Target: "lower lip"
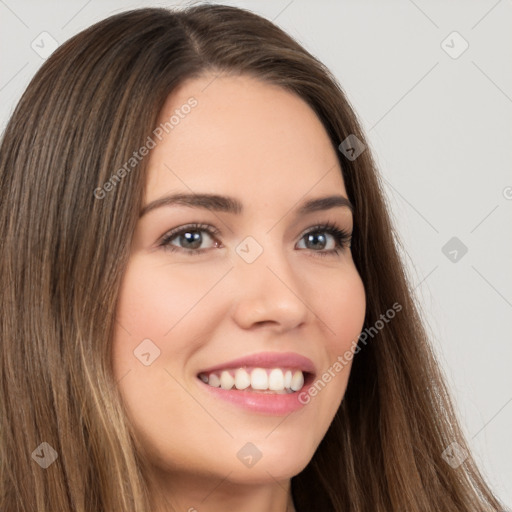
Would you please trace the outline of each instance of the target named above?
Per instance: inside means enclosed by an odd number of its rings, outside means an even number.
[[[298,397],[307,391],[309,382],[312,376],[310,374],[301,390],[293,393],[283,394],[261,393],[251,391],[227,390],[211,386],[198,379],[199,384],[208,392],[217,398],[219,398],[245,409],[259,413],[279,416],[289,414],[307,405],[300,402]]]

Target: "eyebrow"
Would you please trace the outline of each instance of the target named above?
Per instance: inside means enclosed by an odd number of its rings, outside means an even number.
[[[185,206],[193,208],[198,208],[240,215],[243,211],[243,204],[237,199],[233,197],[206,193],[178,193],[154,200],[142,208],[139,217],[141,217],[149,212],[161,207],[168,206]],[[338,207],[348,208],[353,214],[354,208],[349,199],[341,195],[332,195],[306,200],[296,211],[296,215],[305,215],[313,212],[326,210]]]

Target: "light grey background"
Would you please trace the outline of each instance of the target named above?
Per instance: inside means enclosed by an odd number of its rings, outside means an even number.
[[[281,26],[324,62],[339,79],[362,122],[383,177],[392,213],[406,251],[404,255],[414,287],[433,341],[448,378],[467,435],[483,471],[498,494],[508,505],[512,504],[512,350],[511,346],[512,316],[512,169],[512,2],[508,0],[454,1],[400,0],[381,2],[280,0],[223,2],[256,11]],[[52,37],[60,43],[95,22],[113,13],[138,7],[182,5],[186,2],[115,1],[85,0],[61,2],[0,0],[0,126],[1,130],[29,81],[43,61],[32,46],[49,49]],[[465,255],[457,246],[442,248],[454,236],[469,249]]]

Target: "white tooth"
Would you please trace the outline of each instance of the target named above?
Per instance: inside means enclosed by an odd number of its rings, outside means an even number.
[[[301,389],[303,387],[304,383],[304,377],[302,372],[300,371],[296,371],[293,375],[291,384],[291,388],[293,391],[297,391]]]
[[[223,371],[221,374],[220,381],[220,385],[222,389],[228,390],[232,389],[233,386],[235,382],[234,379],[228,371]]]
[[[285,388],[289,388],[291,387],[292,377],[292,372],[289,370],[287,370],[284,375],[284,386]]]
[[[221,383],[219,378],[217,374],[213,373],[209,375],[208,384],[213,387],[220,387]]]
[[[255,368],[251,373],[251,387],[256,390],[264,390],[268,389],[268,378],[266,370],[259,368]]]
[[[248,373],[245,369],[241,368],[242,369],[238,369],[235,373],[235,385],[236,389],[241,390],[243,390],[247,388],[251,385],[251,379]]]
[[[284,378],[283,373],[281,369],[273,369],[270,373],[268,380],[268,389],[276,391],[283,390],[284,388]]]

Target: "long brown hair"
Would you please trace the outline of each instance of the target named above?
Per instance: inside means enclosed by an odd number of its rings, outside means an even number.
[[[143,196],[147,158],[115,184],[115,190],[98,199],[94,192],[103,186],[154,130],[165,99],[181,83],[206,72],[250,75],[294,92],[312,107],[323,123],[335,149],[349,134],[366,141],[356,118],[336,80],[323,65],[274,24],[246,10],[218,5],[201,5],[178,11],[150,8],[121,13],[104,20],[78,34],[57,49],[36,74],[18,104],[3,135],[0,153],[0,292],[1,300],[0,379],[2,390],[0,405],[0,509],[5,511],[150,512],[151,506],[145,463],[119,397],[111,368],[111,345],[119,288]],[[394,303],[402,310],[356,353],[345,397],[326,435],[308,466],[292,480],[292,494],[298,511],[343,512],[408,511],[476,511],[502,509],[469,456],[455,469],[441,455],[453,441],[469,452],[457,421],[398,253],[399,240],[393,228],[378,175],[368,149],[354,160],[338,152],[349,200],[355,205],[352,255],[367,292],[365,329],[373,327]],[[35,460],[53,455],[58,458],[44,470]]]

